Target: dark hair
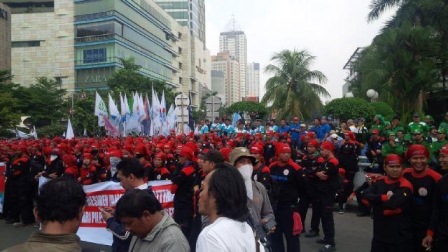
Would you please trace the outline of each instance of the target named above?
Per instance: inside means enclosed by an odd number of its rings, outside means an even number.
[[[209,161],[215,163],[215,164],[224,162],[225,160],[223,154],[218,150],[214,149],[210,149],[207,153],[203,155],[203,160]]]
[[[163,209],[160,203],[154,195],[154,194],[147,190],[132,189],[124,194],[118,201],[116,205],[115,214],[115,218],[119,219],[123,217],[133,217],[138,218],[142,217],[144,211],[148,211],[152,214]]]
[[[51,180],[43,185],[40,189],[39,194],[36,198],[35,203],[37,210],[37,214],[42,222],[51,221],[63,222],[77,218],[82,208],[86,203],[86,195],[81,184],[74,180],[69,178],[62,177]]]
[[[143,166],[138,159],[134,158],[124,158],[117,164],[116,168],[126,177],[128,177],[132,174],[137,178],[144,178],[145,172],[145,170]]]
[[[208,193],[214,197],[216,201],[217,210],[217,214],[235,220],[242,221],[246,221],[248,216],[247,197],[245,185],[242,176],[236,168],[229,164],[225,163],[220,163],[215,166],[215,169],[210,178]]]

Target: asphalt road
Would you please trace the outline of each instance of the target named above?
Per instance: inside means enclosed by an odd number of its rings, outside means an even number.
[[[370,252],[370,243],[372,236],[372,219],[369,217],[357,217],[354,212],[348,212],[341,214],[334,212],[336,235],[336,245],[337,251],[344,252]],[[37,229],[31,226],[16,228],[11,225],[7,225],[2,221],[0,221],[0,251],[13,245],[24,242],[31,233]],[[318,238],[306,238],[302,235],[300,239],[302,252],[317,252],[322,245],[315,243]],[[110,248],[106,246],[100,246],[89,243],[83,243],[84,246],[89,248],[93,251],[110,251]],[[307,216],[306,227],[309,230],[309,219],[311,215],[311,209]]]

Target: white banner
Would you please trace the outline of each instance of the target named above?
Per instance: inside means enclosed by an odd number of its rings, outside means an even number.
[[[87,195],[87,203],[80,227],[77,234],[81,239],[83,241],[106,245],[111,245],[113,240],[112,238],[112,234],[106,230],[106,224],[102,219],[101,213],[99,212],[98,207],[114,206],[118,200],[124,193],[124,189],[116,182],[104,182],[91,185],[84,186],[84,190]],[[173,201],[174,195],[170,193],[171,181],[165,181],[149,181],[148,185],[152,186],[152,190],[164,209],[171,215],[173,214]]]

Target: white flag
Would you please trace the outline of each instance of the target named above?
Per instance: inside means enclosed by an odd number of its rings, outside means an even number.
[[[119,112],[116,104],[109,93],[108,95],[109,103],[109,107],[110,115],[114,117],[119,118],[120,114]]]
[[[74,138],[74,134],[72,126],[70,119],[68,119],[68,123],[67,128],[65,135],[66,140],[67,139],[71,139]]]
[[[107,108],[106,105],[103,100],[97,92],[96,91],[95,108],[94,115],[97,116],[98,116],[98,124],[100,127],[104,126],[104,124],[103,115],[108,116]]]

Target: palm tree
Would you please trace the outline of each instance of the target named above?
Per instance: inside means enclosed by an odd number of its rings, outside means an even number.
[[[308,118],[313,111],[321,110],[322,104],[319,96],[329,97],[330,96],[326,89],[320,85],[326,82],[326,77],[322,72],[309,69],[315,58],[306,51],[284,50],[274,55],[271,60],[277,64],[270,64],[265,68],[265,72],[274,75],[265,83],[266,92],[261,102],[264,105],[270,105],[270,109],[277,110],[279,118],[284,118],[290,116],[298,116]]]
[[[403,120],[408,119],[410,113],[414,110],[420,110],[418,101],[421,93],[431,90],[437,82],[437,75],[438,69],[433,59],[435,55],[437,43],[431,35],[433,31],[427,28],[419,27],[415,27],[410,24],[406,24],[398,28],[389,28],[375,38],[371,46],[366,49],[355,66],[358,74],[358,82],[356,88],[362,95],[368,89],[373,88],[381,93],[382,100],[392,105],[393,108],[403,116]]]

